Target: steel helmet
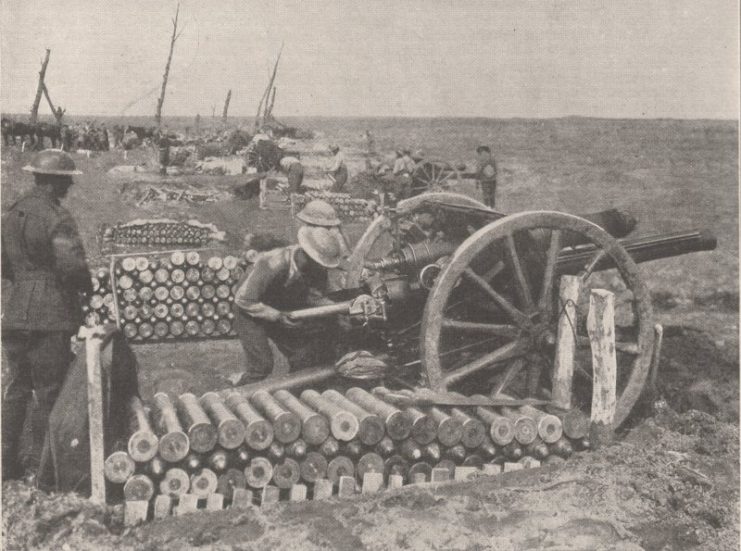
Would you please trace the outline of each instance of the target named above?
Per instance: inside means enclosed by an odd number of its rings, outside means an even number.
[[[67,176],[79,175],[83,173],[77,169],[74,162],[70,155],[61,150],[53,149],[46,149],[36,155],[29,165],[24,166],[22,170],[36,174],[41,174]]]
[[[339,226],[341,223],[333,206],[327,202],[322,200],[311,200],[304,207],[296,216],[299,220],[307,224],[329,227]]]
[[[306,253],[311,258],[320,265],[326,268],[335,268],[339,266],[341,253],[339,243],[336,236],[330,233],[328,229],[321,227],[316,227],[302,226],[298,232],[298,242],[300,246]]]

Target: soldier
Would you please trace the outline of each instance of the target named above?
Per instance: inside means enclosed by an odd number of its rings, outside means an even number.
[[[330,177],[333,182],[332,191],[338,192],[342,190],[348,179],[348,170],[342,153],[338,145],[333,145],[328,148],[333,156],[332,162],[327,171]]]
[[[477,147],[476,151],[477,155],[477,187],[480,187],[483,195],[483,202],[492,209],[495,205],[495,200],[497,180],[497,166],[491,154],[491,150],[488,146],[482,145]]]
[[[304,168],[299,159],[291,155],[286,155],[280,159],[279,163],[282,171],[287,175],[288,181],[288,193],[299,193],[303,182],[304,174]]]
[[[7,358],[8,380],[2,404],[2,479],[16,478],[22,475],[18,454],[19,443],[32,393],[36,394],[36,404],[33,416],[33,449],[26,468],[32,472],[37,469],[44,435],[38,433],[47,429],[49,414],[61,388],[71,359],[70,339],[81,324],[82,316],[78,292],[91,290],[91,281],[82,243],[72,216],[60,203],[73,183],[73,175],[81,174],[68,154],[58,150],[46,150],[39,153],[24,170],[34,174],[35,187],[13,203],[2,217],[2,277],[12,283],[2,319],[2,346]]]
[[[237,383],[244,384],[261,380],[272,372],[274,360],[268,339],[272,340],[280,351],[286,356],[292,370],[334,360],[334,347],[331,340],[337,332],[328,330],[327,324],[315,323],[311,329],[302,328],[288,317],[287,311],[333,303],[326,296],[328,283],[327,270],[339,266],[340,252],[337,239],[324,228],[303,226],[298,230],[298,244],[275,249],[261,254],[257,257],[252,269],[244,276],[237,289],[234,302],[239,309],[235,321],[235,329],[245,350],[247,371]]]
[[[337,238],[340,248],[340,254],[343,258],[349,256],[350,252],[347,240],[342,229],[341,222],[334,208],[328,202],[321,200],[313,200],[308,202],[300,212],[295,217],[308,226],[325,227]]]

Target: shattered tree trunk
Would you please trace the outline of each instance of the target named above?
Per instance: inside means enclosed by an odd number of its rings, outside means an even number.
[[[44,82],[43,87],[43,93],[54,116],[58,124],[61,124],[62,120],[62,116],[58,113],[53,104],[49,94],[48,89]]]
[[[165,96],[170,67],[175,43],[179,35],[177,31],[179,12],[179,3],[176,9],[176,13],[174,19],[172,20],[173,28],[170,44],[169,54],[167,60],[163,76],[161,91],[157,104],[155,119],[156,125],[158,129],[161,127],[161,118],[162,108]]]
[[[230,101],[232,93],[232,89],[229,89],[226,97],[222,115],[222,123],[224,127],[225,129],[227,125],[227,115]]]
[[[50,49],[46,49],[45,57],[42,63],[41,69],[39,73],[39,78],[36,95],[31,110],[31,115],[30,120],[31,124],[36,124],[38,116],[38,111],[42,95],[44,92],[44,83],[45,75],[50,55]]]
[[[274,86],[272,90],[272,94],[265,118],[265,119],[270,120],[272,117],[273,106],[274,106],[277,89],[278,88]]]
[[[272,73],[268,85],[265,90],[259,104],[255,122],[255,131],[259,128],[260,124],[261,114],[262,113],[263,124],[264,123],[271,91],[273,87],[279,63],[284,45],[284,42],[282,44],[275,62]],[[263,103],[265,107],[265,111],[263,111]]]

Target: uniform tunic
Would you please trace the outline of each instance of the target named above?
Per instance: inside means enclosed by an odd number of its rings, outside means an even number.
[[[483,163],[479,163],[477,169],[477,179],[482,190],[483,198],[483,202],[488,206],[492,208],[495,206],[495,199],[497,180],[497,169],[495,161],[492,159]]]
[[[271,373],[273,368],[273,355],[267,339],[271,339],[286,357],[292,369],[313,366],[332,359],[334,354],[334,331],[327,331],[327,324],[313,323],[311,327],[287,328],[278,322],[281,312],[330,303],[324,298],[327,288],[327,273],[322,269],[306,272],[299,270],[296,264],[295,256],[300,247],[294,245],[261,253],[250,271],[244,276],[237,289],[234,302],[239,308],[235,321],[235,329],[242,343],[246,356],[247,381],[254,381],[265,377]]]
[[[48,416],[61,387],[70,361],[70,337],[79,327],[83,318],[77,293],[91,289],[89,271],[75,222],[67,210],[43,188],[36,187],[12,204],[2,218],[2,277],[11,283],[9,293],[4,298],[2,324],[3,333],[2,346],[8,361],[8,382],[2,404],[2,430],[3,476],[18,475],[17,450],[24,423],[27,405],[34,391],[37,397],[37,405],[34,415],[34,446],[28,466],[34,468],[37,464]]]
[[[287,174],[289,190],[292,193],[299,193],[303,182],[304,174],[304,168],[300,161],[294,157],[289,156],[281,158],[280,163],[281,169]]]

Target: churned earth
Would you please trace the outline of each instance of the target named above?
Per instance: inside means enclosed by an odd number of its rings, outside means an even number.
[[[318,139],[297,145],[311,154],[310,177],[318,179],[324,145],[333,141],[342,145],[354,175],[364,168],[362,132],[371,128],[381,155],[403,146],[425,149],[429,158],[471,162],[476,143],[490,143],[500,166],[500,209],[505,212],[540,209],[586,212],[617,206],[630,209],[639,218],[638,234],[705,227],[718,236],[718,250],[643,264],[640,271],[653,293],[657,319],[664,327],[664,342],[657,387],[641,400],[612,447],[576,455],[562,467],[510,473],[466,483],[412,487],[372,496],[191,515],[124,530],[120,506],[100,510],[74,494],[46,495],[15,482],[3,484],[2,541],[6,549],[462,549],[586,549],[737,549],[739,544],[739,451],[737,126],[724,121],[641,121],[562,119],[541,121],[466,119],[316,119],[298,122],[319,132]],[[183,203],[154,203],[138,206],[125,194],[124,182],[107,174],[110,167],[141,162],[152,169],[153,151],[138,150],[124,158],[120,151],[73,156],[83,172],[65,203],[78,222],[92,266],[106,263],[98,236],[101,224],[147,217],[193,218],[216,225],[227,233],[226,247],[239,247],[246,232],[271,232],[291,238],[288,207],[275,201],[268,211],[259,211],[255,200],[229,200],[197,206]],[[162,389],[200,393],[227,385],[225,377],[241,368],[241,349],[235,340],[136,346],[140,387],[145,398]],[[32,185],[32,178],[21,170],[32,154],[4,146],[2,153],[2,208]],[[187,177],[188,182],[230,191],[243,177]],[[353,191],[362,195],[364,179],[353,182]],[[362,226],[349,228],[352,236],[359,236]],[[177,186],[179,177],[168,177],[167,184]],[[170,129],[188,122],[172,120]]]

